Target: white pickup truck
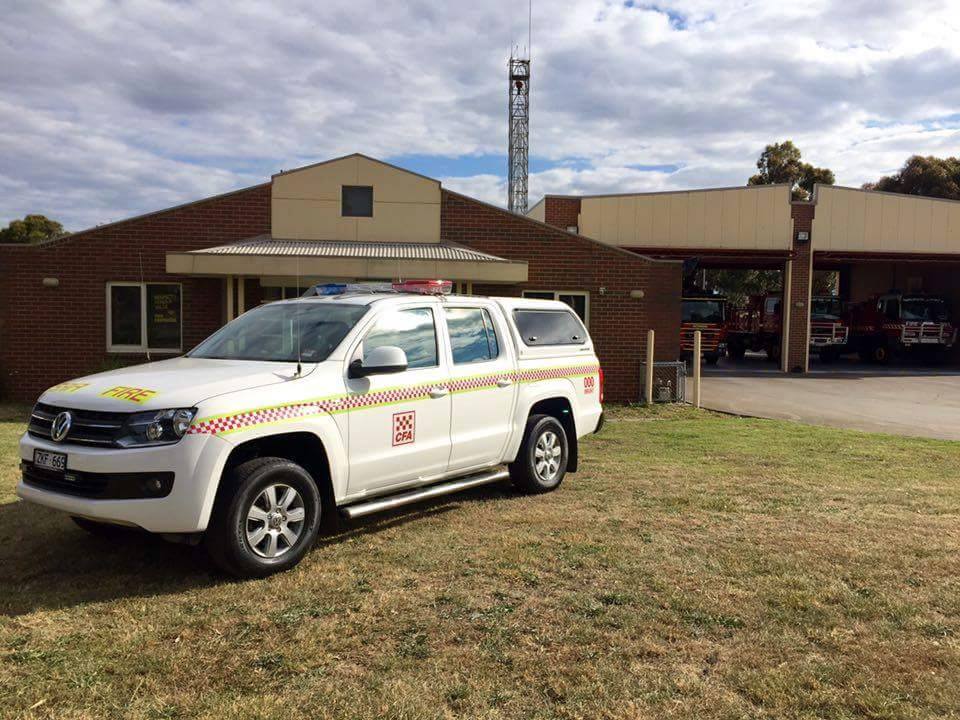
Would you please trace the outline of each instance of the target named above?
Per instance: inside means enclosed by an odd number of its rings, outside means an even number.
[[[184,356],[80,378],[51,387],[39,398],[20,446],[22,477],[16,492],[22,499],[67,512],[84,529],[105,534],[119,525],[136,527],[180,541],[203,542],[216,563],[232,575],[261,577],[294,566],[311,547],[325,512],[352,518],[510,477],[520,491],[534,493],[556,489],[567,472],[577,470],[578,439],[602,426],[602,373],[586,328],[566,304],[543,300],[424,294],[413,283],[385,293],[361,286],[317,286],[303,298],[262,305],[233,320]]]

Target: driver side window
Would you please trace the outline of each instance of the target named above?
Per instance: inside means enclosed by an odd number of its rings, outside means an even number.
[[[365,359],[367,354],[375,348],[385,346],[395,346],[400,348],[406,353],[409,369],[436,367],[438,363],[437,339],[433,311],[428,307],[390,311],[378,318],[364,339],[362,345],[362,355]]]

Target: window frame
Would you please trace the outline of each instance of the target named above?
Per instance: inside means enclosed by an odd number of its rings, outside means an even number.
[[[347,355],[346,367],[356,359],[363,359],[365,352],[365,342],[370,333],[374,331],[379,321],[391,313],[422,310],[428,310],[431,315],[434,331],[434,337],[436,345],[436,364],[428,366],[409,367],[403,372],[434,371],[446,367],[445,352],[449,351],[442,342],[442,332],[439,321],[439,314],[435,305],[423,304],[387,307],[381,312],[371,314],[369,321],[358,333],[358,338]]]
[[[446,343],[449,349],[449,359],[451,368],[473,366],[497,362],[504,356],[504,348],[501,336],[497,329],[492,313],[484,306],[480,305],[442,304],[444,324],[446,335]],[[454,347],[448,319],[446,314],[448,310],[475,310],[480,312],[485,328],[489,319],[489,330],[493,332],[497,348],[496,356],[482,360],[457,363],[454,357]],[[487,340],[489,350],[489,336]]]
[[[183,283],[177,282],[107,281],[105,291],[106,313],[106,352],[111,353],[149,353],[178,355],[183,353]],[[148,331],[147,288],[151,285],[177,286],[179,290],[179,307],[178,311],[179,337],[179,346],[175,348],[148,348]],[[141,337],[141,343],[137,345],[114,345],[112,341],[112,287],[140,287]]]
[[[581,321],[585,328],[589,330],[590,322],[590,292],[582,290],[560,290],[538,289],[523,290],[522,296],[526,299],[550,299],[561,302],[559,298],[561,295],[582,296],[585,300],[584,306],[585,318],[580,318],[573,307],[568,305],[573,312]],[[552,293],[553,298],[541,298],[527,293],[541,294]]]
[[[512,316],[517,335],[525,347],[532,348],[554,348],[580,346],[585,346],[590,339],[589,332],[581,319],[572,307],[565,305],[565,309],[561,308],[540,308],[519,306],[512,308]],[[584,330],[586,334],[582,340],[569,342],[557,343],[536,342],[531,344],[521,331],[517,315],[524,312],[550,314],[566,314],[572,317]]]
[[[375,212],[374,189],[374,185],[353,185],[341,184],[340,189],[340,218],[363,219],[373,219]],[[370,193],[370,215],[365,215],[345,214],[345,190],[348,189],[369,189]]]

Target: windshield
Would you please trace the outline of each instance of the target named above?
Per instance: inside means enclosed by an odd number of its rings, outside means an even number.
[[[682,300],[682,322],[695,323],[722,323],[724,319],[724,307],[722,301],[704,299],[706,300]]]
[[[294,362],[298,361],[298,345],[297,338],[299,333],[299,356],[305,362],[314,363],[324,361],[368,310],[367,305],[303,302],[266,304],[246,313],[226,325],[197,346],[187,355],[194,358]]]
[[[822,298],[813,298],[811,305],[811,316],[821,319],[839,320],[843,312],[842,303],[839,298],[824,297]]]
[[[946,305],[943,300],[935,298],[904,298],[902,301],[902,319],[909,321],[938,322],[946,322],[948,317]]]

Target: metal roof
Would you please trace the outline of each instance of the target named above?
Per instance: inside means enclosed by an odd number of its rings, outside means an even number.
[[[268,235],[262,235],[230,244],[192,251],[188,254],[203,255],[237,255],[317,257],[392,260],[462,261],[468,262],[507,263],[512,261],[449,242],[433,243],[418,243],[312,240],[294,240],[274,239]]]

